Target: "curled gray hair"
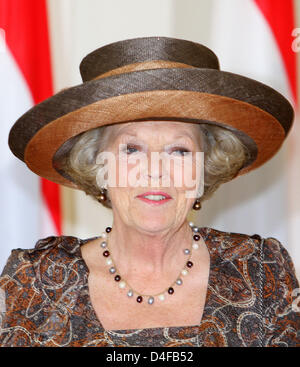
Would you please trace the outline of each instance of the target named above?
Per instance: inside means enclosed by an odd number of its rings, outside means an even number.
[[[210,124],[202,123],[197,124],[202,135],[202,142],[204,154],[204,191],[202,196],[198,198],[201,203],[211,197],[221,184],[229,181],[236,176],[238,172],[249,158],[250,154],[247,148],[235,134],[226,128]],[[88,195],[98,201],[98,197],[101,193],[101,184],[97,183],[97,173],[102,167],[95,163],[97,155],[105,150],[109,142],[110,132],[109,125],[104,126],[89,130],[77,136],[74,144],[69,153],[59,159],[59,167]],[[109,208],[113,208],[107,191],[107,200],[102,204]]]

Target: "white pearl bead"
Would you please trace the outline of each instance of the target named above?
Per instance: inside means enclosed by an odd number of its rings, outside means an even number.
[[[165,298],[164,294],[160,294],[158,297],[160,301],[164,301],[165,299]]]
[[[191,220],[189,223],[190,228],[191,227],[195,226],[194,225],[194,224]]]
[[[184,268],[181,272],[182,275],[186,276],[188,273],[189,272],[185,269]]]
[[[200,247],[199,246],[197,243],[193,243],[192,247],[194,247],[192,248],[196,250]]]
[[[107,238],[107,235],[104,231],[101,235],[102,238]]]
[[[176,280],[176,284],[178,285],[182,285],[182,283],[183,283],[181,279],[180,278]]]
[[[112,266],[109,270],[111,274],[114,274],[116,271],[117,270],[113,267]]]
[[[122,289],[125,288],[126,284],[124,281],[122,281],[119,283],[119,287]]]
[[[112,263],[112,261],[109,257],[106,261],[107,266],[108,265],[111,265]]]
[[[149,297],[148,302],[148,304],[152,305],[154,302],[154,297]]]

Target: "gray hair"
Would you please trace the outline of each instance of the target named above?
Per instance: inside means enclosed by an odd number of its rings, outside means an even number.
[[[202,202],[210,198],[219,187],[222,184],[229,181],[236,176],[238,172],[249,158],[250,154],[247,148],[235,134],[226,128],[206,123],[197,124],[199,128],[202,139],[202,148],[204,152],[204,191],[202,196],[197,198]],[[89,130],[76,136],[75,142],[72,148],[67,155],[59,158],[59,168],[64,172],[89,196],[98,201],[98,197],[101,193],[101,186],[96,178],[97,174],[102,167],[96,161],[97,155],[105,150],[108,145],[110,136],[110,125],[104,126]],[[102,204],[109,208],[113,208],[107,191],[106,194],[107,200]]]

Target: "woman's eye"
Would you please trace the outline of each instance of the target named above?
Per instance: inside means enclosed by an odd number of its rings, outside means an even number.
[[[175,149],[171,152],[173,153],[175,152],[178,153],[178,151],[180,155],[184,156],[188,154],[189,152],[190,154],[190,151],[184,148],[177,148],[179,149]]]
[[[139,147],[135,145],[127,144],[129,145],[126,145],[123,151],[124,152],[128,155],[130,155],[139,151]],[[189,153],[191,153],[188,149],[184,148],[176,148],[172,150],[171,153],[172,155],[175,151],[177,155],[180,154],[178,155],[184,156],[188,154]]]
[[[138,150],[135,146],[129,145],[128,144],[126,148],[125,146],[124,152],[125,150],[126,154],[131,154]]]

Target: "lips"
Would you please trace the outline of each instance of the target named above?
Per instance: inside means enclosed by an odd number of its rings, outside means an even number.
[[[152,206],[157,206],[162,205],[169,201],[172,199],[171,196],[164,192],[157,191],[155,192],[146,192],[142,194],[137,196],[140,200]],[[149,199],[144,196],[148,196],[149,195],[161,195],[165,197],[166,198],[158,201]]]
[[[150,195],[161,195],[166,197],[166,199],[171,199],[171,196],[164,192],[156,191],[154,192],[146,192],[142,194],[137,196],[139,198]]]

